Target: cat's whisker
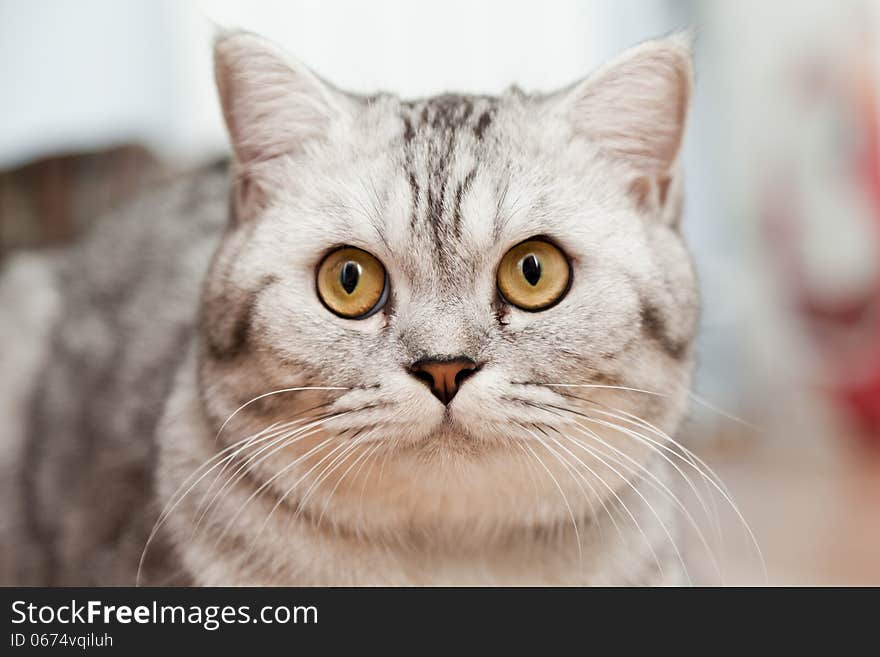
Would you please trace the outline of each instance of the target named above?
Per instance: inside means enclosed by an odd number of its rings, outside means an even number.
[[[379,449],[383,447],[383,442],[377,442],[370,452],[370,453],[365,462],[369,462],[369,466],[364,474],[364,478],[359,497],[359,515],[361,518],[365,518],[364,509],[364,498],[370,475],[371,475],[377,459],[372,458]],[[360,474],[363,468],[361,468],[355,476],[355,481]]]
[[[646,467],[625,453],[604,440],[595,432],[579,423],[581,433],[611,450],[624,459],[629,465],[619,458],[598,449],[601,455],[608,458],[621,467],[626,469],[656,491],[662,494],[680,509],[696,533],[710,560],[722,586],[724,585],[724,577],[718,564],[714,551],[709,544],[696,520],[678,496],[658,477]],[[564,436],[569,440],[585,448],[582,442],[570,436]]]
[[[375,449],[375,447],[365,449],[361,453],[348,467],[337,480],[333,487],[327,495],[316,525],[319,528],[333,496],[342,482],[355,465],[362,461],[366,455]],[[374,431],[367,434],[360,441],[361,444],[368,438],[376,433]]]
[[[720,543],[724,541],[719,511],[712,486],[708,480],[707,475],[721,488],[726,496],[732,499],[730,492],[720,478],[705,461],[653,424],[634,414],[573,394],[574,398],[602,407],[593,411],[654,433],[659,439],[658,443],[638,431],[638,437],[631,436],[656,447],[684,462],[700,475],[699,479],[709,499],[712,509],[710,514],[702,497],[695,489],[691,479],[677,465],[664,455],[664,459],[671,465],[686,482],[703,508],[704,512],[712,519],[714,532]],[[627,431],[625,427],[618,427],[616,431]]]
[[[385,468],[389,459],[390,459],[392,452],[393,451],[389,449],[385,451],[385,454],[381,462],[379,472],[377,479],[377,483],[380,485],[384,480],[385,472]]]
[[[558,481],[552,472],[526,441],[518,441],[514,443],[522,449],[528,449],[534,458],[543,468],[553,482],[557,490],[562,498],[568,512],[574,532],[579,558],[579,563],[582,563],[582,547],[580,539],[580,533],[578,528],[578,524],[571,506],[565,493]],[[545,443],[536,437],[538,442],[546,447]]]
[[[232,412],[222,424],[218,430],[214,440],[217,441],[227,425],[237,414],[250,405],[268,397],[284,393],[308,391],[340,391],[351,390],[351,387],[329,386],[302,386],[300,387],[292,387],[275,390],[261,394],[253,398],[242,404]]]
[[[639,388],[626,386],[621,386],[606,384],[584,384],[562,383],[541,383],[527,382],[526,385],[533,385],[551,388],[580,388],[605,389],[632,392],[637,392],[650,395],[664,397],[669,397],[670,395],[666,393]]]
[[[619,536],[624,543],[628,543],[611,511],[607,507],[604,502],[604,496],[600,495],[596,492],[594,487],[591,486],[591,490],[593,490],[596,497],[600,502],[605,512],[614,526]],[[536,403],[520,398],[519,402],[559,417],[559,413],[555,412],[549,405]],[[598,480],[599,478],[594,471],[590,470],[591,475]],[[598,518],[591,506],[591,513]],[[622,516],[622,512],[618,509],[618,513]]]
[[[764,579],[768,578],[766,566],[762,551],[755,535],[749,524],[740,510],[728,492],[717,483],[712,477],[705,473],[702,469],[695,467],[695,471],[718,492],[724,501],[731,509],[737,517],[738,521],[745,531],[756,553],[762,568]],[[661,444],[637,432],[622,428],[617,425],[599,420],[592,420],[610,428],[615,429],[638,440],[657,445]]]
[[[266,432],[278,427],[280,423],[274,423],[270,427],[237,442],[224,449],[209,459],[185,480],[174,493],[157,520],[145,544],[139,563],[136,579],[136,586],[139,582],[143,564],[150,545],[168,517],[201,480],[217,467],[224,463],[223,468],[209,488],[209,492],[223,472],[240,452],[279,434],[275,433],[270,436],[263,436]],[[250,400],[238,408],[221,426],[215,437],[216,442],[227,424],[238,412],[251,403],[268,396],[285,392],[308,390],[351,389],[335,387],[303,387],[283,389],[269,392],[258,396]],[[189,487],[178,499],[174,499],[178,493],[198,472],[203,467],[227,452],[231,452],[211,467],[194,482]],[[211,504],[201,513],[191,536],[192,537]],[[289,426],[297,421],[292,421],[279,426]],[[309,410],[327,405],[323,403]],[[328,419],[335,419],[331,415]]]
[[[219,545],[219,543],[231,529],[248,504],[273,483],[273,482],[325,446],[338,438],[338,436],[334,435],[327,438],[292,461],[265,481],[258,487],[251,494],[232,516],[219,534],[214,546]],[[280,505],[282,497],[273,508],[269,515]],[[268,516],[261,529],[268,523]],[[342,446],[337,446],[334,450],[338,449]]]
[[[205,505],[197,519],[191,534],[191,538],[195,535],[204,520],[213,509],[218,508],[218,503],[228,491],[229,491],[245,477],[252,473],[256,467],[276,453],[293,445],[300,441],[321,431],[321,426],[310,428],[303,427],[293,431],[289,431],[274,439],[268,444],[257,450],[244,461],[226,480],[207,505]],[[271,450],[260,458],[256,459],[257,455],[267,450]]]
[[[661,561],[656,553],[650,540],[639,522],[615,489],[601,476],[580,458],[569,450],[560,442],[554,438],[551,438],[557,446],[570,454],[575,460],[579,464],[585,469],[600,483],[604,486],[615,499],[620,507],[628,516],[644,540],[652,557],[662,576],[664,572]],[[619,478],[623,479],[619,473],[615,473]]]
[[[321,484],[343,463],[350,453],[371,436],[375,432],[368,432],[362,436],[360,430],[345,446],[343,450],[333,458],[315,478],[308,488],[299,500],[298,507],[293,516],[293,520],[299,518],[306,508],[306,503]],[[290,491],[284,495],[286,497]]]
[[[181,491],[196,478],[194,485],[196,485],[213,470],[229,460],[244,446],[244,449],[255,440],[259,439],[262,435],[278,426],[276,422],[274,424],[235,442],[211,456],[196,468],[184,480],[171,495],[165,509],[159,515],[160,521],[174,509],[167,509],[188,495],[193,486],[188,489],[178,498]],[[200,476],[199,475],[203,468],[209,469]]]
[[[574,476],[575,470],[564,456],[552,448],[538,436],[526,428],[529,433],[549,452],[563,465],[581,489],[582,493],[586,494],[577,477]],[[603,509],[610,519],[623,543],[627,542],[613,515],[605,503],[604,496],[599,496],[591,482],[580,472],[580,480],[585,482],[590,488],[599,501]],[[576,460],[581,466],[586,468],[595,479],[601,480],[594,471],[563,446],[550,436],[546,436]],[[596,518],[598,517],[591,502],[590,509],[591,517]],[[582,560],[582,548],[579,546],[579,554]],[[574,528],[577,536],[577,527]],[[558,484],[554,477],[554,483]],[[580,539],[577,544],[580,546]]]
[[[249,455],[239,467],[227,480],[198,518],[196,528],[211,508],[227,488],[234,485],[260,464],[275,454],[304,438],[315,434],[320,431],[321,425],[357,411],[351,410],[326,415],[310,422],[306,420],[307,424],[287,433],[265,445]],[[258,459],[258,455],[270,450]]]
[[[220,492],[228,486],[233,485],[249,474],[257,466],[278,452],[306,437],[313,435],[319,431],[323,425],[350,414],[360,412],[374,407],[374,404],[323,415],[316,418],[307,418],[303,420],[308,423],[260,448],[248,456],[245,460],[226,482]],[[260,454],[271,449],[268,453],[257,459]]]
[[[597,514],[593,499],[601,499],[592,483],[587,480],[583,477],[577,477],[574,468],[567,462],[563,462],[564,467],[579,488],[583,497],[589,508],[591,518],[597,518]],[[529,433],[534,436],[528,426],[521,423],[516,423],[522,428]],[[538,426],[532,424],[532,428],[546,435],[546,433]],[[592,498],[583,485],[586,484],[593,496]]]
[[[350,443],[341,443],[324,455],[289,487],[276,501],[250,542],[250,546],[243,560],[247,561],[263,532],[276,511],[291,493],[319,467],[341,449],[344,455],[354,446]],[[299,501],[296,510],[289,519],[289,523],[298,517],[304,506],[306,494]],[[301,457],[284,468],[271,478],[268,483],[280,476],[304,457]],[[340,436],[334,436],[321,443],[320,447],[326,444],[333,439],[338,439]],[[250,499],[244,503],[249,503]],[[310,486],[309,491],[313,490]],[[264,484],[261,489],[267,485]],[[312,487],[315,485],[313,481]]]
[[[704,408],[756,432],[764,431],[761,427],[739,416],[727,411],[694,392],[686,385],[679,383],[672,384],[677,385],[695,402]],[[654,395],[660,397],[670,397],[669,393],[641,388],[594,383],[535,383],[529,382],[528,385],[536,385],[557,388],[602,388],[610,390],[620,390],[630,392],[639,392],[646,395]]]
[[[611,428],[618,432],[624,432],[631,431],[639,436],[630,435],[652,449],[657,450],[659,455],[672,466],[687,484],[705,513],[712,523],[714,531],[719,542],[723,542],[723,535],[718,507],[713,490],[703,475],[698,478],[711,504],[711,512],[692,480],[667,454],[671,454],[696,471],[700,471],[701,467],[696,459],[690,456],[687,450],[680,446],[681,454],[664,443],[670,441],[666,434],[647,422],[640,423],[638,417],[621,411],[624,415],[595,408],[593,412],[652,432],[660,438],[659,442],[650,440],[649,437],[630,427],[620,426],[613,423]],[[710,471],[708,475],[718,479],[717,475]],[[709,466],[701,466],[704,472]],[[719,481],[719,485],[727,491]],[[594,422],[599,419],[593,418]]]
[[[215,547],[222,541],[240,515],[250,502],[275,481],[304,460],[340,436],[338,434],[329,437],[289,463],[260,485],[244,502],[226,524],[215,542]],[[329,454],[325,456],[291,487],[291,490],[318,465],[342,446],[342,444],[333,449]],[[368,407],[347,410],[332,417],[321,420],[321,422],[327,422],[333,420],[342,415],[361,411]],[[287,495],[281,497],[268,515],[260,531],[267,525],[270,517]],[[288,444],[284,443],[280,446],[275,448],[277,450],[285,448]]]
[[[694,392],[688,386],[678,383],[672,385],[677,385],[695,402],[701,406],[725,418],[742,425],[754,431],[759,432],[763,430],[761,427],[720,407]],[[645,394],[668,397],[670,394],[641,388],[599,384],[540,383],[536,383],[532,385],[541,385],[551,387],[599,388],[622,390],[633,392],[639,392]]]
[[[614,516],[608,507],[605,502],[604,496],[600,495],[593,484],[583,473],[579,473],[567,460],[561,458],[561,461],[572,478],[579,487],[589,507],[591,518],[598,521],[601,516],[598,515],[593,501],[583,487],[583,483],[587,485],[594,498],[598,500],[603,510],[611,521],[618,535],[622,542],[627,543],[624,535]],[[524,425],[517,423],[520,426],[537,439],[537,437]],[[595,472],[590,473],[596,478]]]
[[[650,395],[669,397],[668,393],[633,387],[599,384],[541,383],[532,383],[528,384],[548,387],[579,388],[592,388],[638,392]],[[659,432],[672,444],[679,448],[691,458],[695,459],[710,472],[720,486],[724,487],[723,483],[705,462],[691,451],[646,421],[631,414],[627,414],[633,418],[648,425],[654,430]],[[698,403],[728,418],[759,430],[759,428],[738,417],[711,404],[685,387],[685,392]],[[600,403],[581,397],[576,398],[596,404]],[[624,413],[619,409],[613,409]]]
[[[638,488],[634,485],[630,479],[625,476],[605,459],[595,451],[582,444],[580,445],[591,452],[593,457],[614,473],[617,477],[639,497],[657,521],[667,538],[675,553],[676,557],[683,569],[684,573],[689,585],[693,584],[685,563],[677,544],[667,526],[660,517],[656,510]]]
[[[212,456],[199,466],[188,476],[184,480],[172,494],[153,526],[142,551],[136,575],[135,586],[139,586],[140,579],[144,563],[150,546],[170,515],[197,485],[211,472],[234,457],[237,450],[247,447],[249,443],[269,429],[264,430],[235,442]],[[199,472],[204,468],[208,469],[199,476]],[[184,493],[180,494],[185,487]]]
[[[351,446],[351,439],[346,442],[342,442],[325,454],[294,482],[277,500],[264,522],[264,526],[275,512],[292,492],[316,470],[322,466],[327,460],[345,453]],[[291,516],[289,524],[298,517],[303,509],[303,496],[297,503],[297,508]],[[358,430],[353,437],[355,440],[362,430]],[[341,439],[341,434],[333,437],[338,440]]]
[[[639,417],[625,412],[620,409],[612,409],[630,416],[634,420],[644,424],[670,444],[681,450],[681,454],[662,442],[656,441],[642,434],[632,437],[652,444],[672,454],[694,469],[697,474],[712,488],[720,494],[725,503],[730,506],[747,535],[760,562],[765,582],[768,578],[766,564],[761,548],[753,531],[740,510],[733,500],[732,496],[720,478],[708,464],[693,452],[661,430]],[[664,396],[670,396],[665,393],[632,387],[597,384],[545,383],[529,383],[533,385],[548,387],[581,388],[595,388],[639,392],[651,395]],[[628,430],[613,424],[611,427],[623,432]],[[579,399],[601,405],[595,401],[579,397]],[[710,497],[714,506],[714,497]]]
[[[730,493],[721,479],[707,463],[684,445],[674,439],[655,425],[644,419],[632,413],[585,398],[574,396],[574,397],[605,409],[604,413],[611,415],[610,410],[622,414],[625,418],[617,418],[637,425],[654,433],[660,440],[668,443],[681,452],[682,456],[694,467],[702,467],[728,495]]]
[[[540,493],[538,489],[538,484],[533,460],[529,459],[527,453],[523,450],[521,450],[519,462],[523,464],[527,472],[532,483],[536,503],[535,508],[539,508],[540,497]]]
[[[664,450],[681,459],[685,460],[682,456],[662,443],[657,443],[644,436],[645,440],[641,442],[659,454],[666,462],[670,464],[688,485],[707,517],[713,525],[719,540],[722,541],[718,510],[711,489],[708,489],[708,485],[701,477],[701,482],[707,487],[709,498],[712,504],[712,511],[711,511],[689,476],[676,463],[660,450]],[[549,404],[545,406],[597,423],[598,419],[578,410]],[[615,426],[611,427],[616,431],[628,431],[623,427]],[[591,400],[575,396],[575,398],[589,403]],[[691,460],[689,465],[698,470],[696,463]],[[594,408],[594,412],[607,413]],[[637,436],[629,436],[635,438]]]
[[[256,441],[253,436],[234,444],[233,447],[243,442],[247,443],[224,458],[222,461],[217,463],[214,467],[219,466],[222,462],[230,463],[230,459],[234,459],[238,453],[253,446],[256,443],[264,440],[268,440],[279,433],[285,434],[270,443],[274,444],[281,440],[289,439],[291,436],[291,432],[284,433],[283,429],[278,432],[276,432],[271,435],[264,436]],[[189,541],[193,540],[202,522],[215,501],[224,491],[225,485],[215,496],[199,517],[190,534]],[[195,487],[204,477],[210,474],[210,470],[202,475],[197,481],[192,484],[189,488],[175,503],[175,508],[186,496],[190,494]],[[173,507],[162,521],[164,523],[168,516],[174,509]],[[265,429],[255,436],[265,433]],[[149,547],[149,540],[146,546]],[[277,423],[271,426],[277,426]],[[292,443],[297,441],[288,441]],[[146,547],[144,554],[146,554]]]
[[[243,562],[247,562],[256,546],[260,537],[277,509],[299,484],[303,481],[318,467],[334,454],[338,450],[344,448],[341,454],[346,454],[352,449],[353,445],[342,443],[326,454],[304,474],[278,498],[258,530],[249,542],[249,547],[242,560]],[[305,499],[303,496],[298,503],[298,507],[294,514],[295,517],[303,507]],[[339,435],[334,437],[338,439]],[[288,470],[289,466],[284,469]]]
[[[208,488],[203,494],[202,498],[197,508],[197,513],[201,513],[205,508],[205,503],[208,497],[212,492],[216,484],[220,481],[227,469],[243,451],[250,449],[268,440],[272,445],[278,440],[282,440],[296,430],[293,426],[300,422],[307,422],[307,419],[286,422],[282,423],[276,422],[266,429],[262,431],[252,440],[233,452],[228,459],[224,459],[225,463],[219,472],[215,476]],[[205,515],[202,513],[199,520]]]
[[[763,432],[763,428],[714,404],[696,393],[688,389],[687,393],[692,400],[703,407],[725,418],[741,425],[755,432]]]

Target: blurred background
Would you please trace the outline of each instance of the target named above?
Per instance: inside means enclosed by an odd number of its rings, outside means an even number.
[[[644,39],[689,27],[696,32],[697,91],[685,151],[688,193],[684,226],[702,280],[704,310],[694,404],[681,438],[720,474],[755,533],[774,584],[880,584],[880,0],[677,1],[673,0],[569,0],[412,3],[388,0],[358,1],[0,0],[0,260],[10,249],[62,244],[78,237],[102,211],[152,184],[225,155],[227,148],[211,76],[210,40],[218,26],[247,28],[274,39],[331,81],[355,91],[390,89],[411,97],[449,90],[496,93],[514,82],[526,90],[550,90],[580,78],[608,57]],[[722,510],[723,558],[728,583],[762,583],[761,569],[734,512]]]

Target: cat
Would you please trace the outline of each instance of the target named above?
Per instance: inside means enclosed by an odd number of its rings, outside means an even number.
[[[682,187],[680,156],[693,80],[689,38],[678,34],[635,46],[583,80],[551,94],[527,94],[514,87],[500,96],[444,95],[407,102],[385,92],[365,97],[336,89],[257,34],[234,32],[217,37],[214,50],[216,83],[232,149],[232,160],[178,179],[108,214],[86,238],[66,249],[13,255],[0,280],[2,507],[1,583],[36,585],[501,585],[684,584],[690,580],[678,538],[683,512],[671,492],[686,460],[670,442],[686,410],[699,312],[696,276],[681,233]]]

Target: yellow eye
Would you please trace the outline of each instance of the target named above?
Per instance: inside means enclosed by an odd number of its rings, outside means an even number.
[[[388,279],[386,271],[378,259],[365,251],[354,247],[342,247],[328,254],[319,266],[317,274],[317,291],[320,299],[329,310],[342,317],[353,319],[363,319],[373,314],[384,306],[388,295]]]
[[[502,259],[497,272],[497,285],[504,299],[513,305],[528,311],[540,311],[552,306],[562,298],[569,288],[571,272],[568,260],[561,250],[549,242],[538,239],[532,239],[521,243],[509,250]]]

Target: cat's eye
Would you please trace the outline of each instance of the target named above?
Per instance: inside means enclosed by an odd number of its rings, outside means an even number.
[[[320,299],[329,310],[342,317],[352,319],[363,319],[383,308],[388,296],[388,277],[385,269],[379,260],[364,250],[353,247],[342,247],[328,254],[319,265],[317,273],[317,291]]]
[[[497,286],[503,298],[509,303],[524,310],[533,312],[546,309],[558,302],[568,290],[571,278],[571,269],[568,259],[560,249],[551,243],[542,239],[530,239],[515,246],[506,253],[499,264],[497,275]]]

